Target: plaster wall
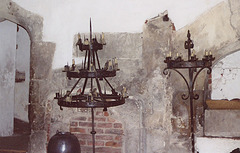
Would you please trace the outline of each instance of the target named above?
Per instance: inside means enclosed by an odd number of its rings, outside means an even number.
[[[56,50],[53,63],[53,69],[60,68],[64,64],[71,63],[72,57],[72,43],[74,35],[79,32],[89,32],[89,26],[87,25],[91,16],[92,20],[93,26],[93,31],[98,32],[141,32],[143,23],[150,17],[155,16],[159,13],[167,10],[178,30],[179,29],[195,20],[200,14],[224,0],[187,0],[177,0],[179,1],[171,0],[166,2],[163,0],[142,0],[138,1],[134,0],[110,1],[105,0],[101,1],[94,0],[90,1],[84,1],[73,0],[70,2],[62,0],[53,0],[49,1],[45,0],[30,1],[24,0],[13,0],[19,5],[29,11],[36,13],[44,18],[43,25],[43,40],[56,43]],[[43,3],[48,5],[42,5]]]
[[[233,151],[234,149],[239,148],[240,144],[240,141],[236,139],[220,138],[212,138],[201,137],[197,138],[197,149],[199,152],[200,153],[229,153]]]
[[[0,63],[1,61],[0,68],[0,113],[1,111],[0,120],[0,136],[8,136],[12,134],[13,134],[13,129],[14,107],[14,96],[15,74],[15,69],[16,47],[16,36],[17,28],[16,24],[13,23],[8,21],[2,21],[4,22],[0,22],[0,50],[1,48],[0,57]]]
[[[16,36],[16,41],[18,48],[17,46],[16,55],[16,70],[20,71],[25,73],[25,81],[21,82],[15,84],[15,98],[14,117],[15,117],[26,122],[28,122],[29,121],[28,116],[29,95],[29,91],[30,71],[30,39],[28,34],[26,31],[26,30],[19,26],[19,29]]]
[[[234,99],[239,99],[240,97],[240,91],[239,86],[240,80],[239,78],[240,74],[240,70],[239,66],[240,62],[239,60],[240,52],[238,51],[236,52],[231,54],[218,61],[216,65],[213,67],[212,78],[212,92],[211,99],[218,99],[216,100],[225,99],[231,100]]]

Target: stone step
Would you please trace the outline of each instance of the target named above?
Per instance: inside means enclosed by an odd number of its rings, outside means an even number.
[[[205,119],[204,132],[205,136],[220,137],[233,137],[235,138],[240,137],[240,110],[206,110],[205,113]]]
[[[230,153],[234,150],[238,148],[240,148],[240,139],[227,138],[223,138],[203,137],[197,137],[196,140],[196,150],[200,153]]]
[[[14,136],[4,137],[0,137],[0,150],[10,151],[8,153],[12,151],[13,151],[17,152],[15,151],[21,152],[25,151],[25,153],[28,149],[29,135],[12,135]],[[0,153],[2,153],[2,151],[0,151]]]
[[[27,151],[23,150],[10,150],[4,149],[0,149],[0,153],[27,153]]]

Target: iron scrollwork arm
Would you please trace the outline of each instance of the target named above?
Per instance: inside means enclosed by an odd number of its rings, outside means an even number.
[[[197,77],[203,69],[206,69],[204,68],[208,69],[207,72],[207,74],[211,74],[212,69],[209,67],[204,67],[202,68],[198,71],[194,77],[192,87],[193,89],[196,81],[196,79]],[[194,94],[193,97],[194,100],[198,100],[199,99],[199,95],[198,94]]]
[[[176,72],[182,77],[186,84],[188,89],[188,95],[184,94],[183,93],[181,97],[183,100],[187,100],[189,98],[190,94],[190,87],[186,79],[181,72],[175,69],[171,69],[174,70]],[[170,68],[166,68],[163,70],[163,74],[166,75],[168,74],[168,71],[166,71]]]

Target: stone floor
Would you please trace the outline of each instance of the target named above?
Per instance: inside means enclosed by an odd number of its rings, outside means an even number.
[[[14,119],[14,133],[12,136],[4,137],[0,137],[0,153],[26,153],[28,149],[28,144],[30,132],[30,129],[28,123],[22,121],[17,119]]]

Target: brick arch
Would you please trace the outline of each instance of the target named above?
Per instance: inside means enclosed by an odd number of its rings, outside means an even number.
[[[15,3],[10,0],[6,0],[1,3],[0,18],[2,20],[8,20],[17,24],[24,28],[30,36],[31,43],[30,52],[30,79],[29,92],[30,90],[29,97],[29,122],[31,127],[31,131],[30,142],[28,152],[37,153],[42,152],[42,148],[46,148],[46,130],[44,125],[45,117],[45,105],[48,93],[50,93],[51,87],[47,83],[51,78],[53,56],[55,51],[55,44],[50,42],[44,42],[42,39],[43,19],[42,17],[24,9]]]
[[[122,144],[124,134],[124,130],[123,123],[112,116],[110,112],[105,112],[104,113],[102,109],[97,108],[94,112],[95,114],[95,121],[94,119],[95,125],[95,131],[97,132],[95,136],[96,153],[101,152],[121,153],[123,148],[123,142]],[[82,153],[87,153],[92,151],[92,136],[90,133],[92,130],[92,121],[90,109],[80,109],[80,114],[71,118],[70,121],[70,132],[77,136],[79,140],[81,147],[81,149]]]

